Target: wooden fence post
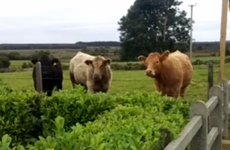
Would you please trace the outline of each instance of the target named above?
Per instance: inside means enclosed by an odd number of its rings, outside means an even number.
[[[214,82],[213,79],[214,81],[213,76],[213,65],[210,61],[208,64],[208,90],[207,91],[208,93],[206,94],[209,95],[209,88],[210,89],[213,85]],[[208,97],[209,100],[209,97],[210,96],[208,96]]]
[[[217,137],[214,142],[211,149],[216,150],[214,149],[222,150],[222,135],[223,119],[222,121],[223,113],[223,97],[224,95],[223,88],[217,85],[216,85],[211,88],[210,87],[209,94],[209,98],[214,97],[212,96],[216,96],[218,97],[218,101],[217,105],[211,113],[210,111],[209,120],[209,125],[208,129],[210,132],[213,127],[219,128],[218,129],[218,133]]]
[[[42,86],[42,75],[41,68],[41,64],[42,63],[38,62],[36,64],[36,88],[39,93],[41,93],[43,91]]]
[[[228,100],[228,107],[229,105],[228,110],[228,115],[230,115],[230,79],[228,82],[228,91],[229,95]]]
[[[223,82],[224,92],[223,104],[224,103],[223,109],[224,107],[223,111],[225,112],[223,112],[224,114],[223,129],[224,129],[223,134],[223,138],[226,138],[227,140],[228,136],[228,124],[229,116],[228,112],[229,98],[229,86],[228,82],[224,80]]]
[[[220,70],[219,68],[218,77],[218,85],[221,85],[221,77]]]
[[[207,150],[207,144],[208,126],[208,115],[207,108],[204,102],[200,100],[199,101],[193,102],[190,109],[190,118],[192,118],[196,115],[202,116],[202,126],[194,137],[189,146],[189,149],[192,150]]]

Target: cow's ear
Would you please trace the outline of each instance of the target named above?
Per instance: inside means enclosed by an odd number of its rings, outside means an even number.
[[[36,58],[32,58],[34,59],[31,59],[31,62],[35,65],[38,61]]]
[[[146,58],[145,56],[141,55],[139,57],[138,55],[138,60],[142,62],[143,64],[145,62]]]
[[[59,61],[59,59],[55,58],[51,61],[52,65],[57,65],[57,64]]]
[[[85,60],[85,64],[87,65],[91,65],[92,64],[92,60]]]
[[[104,65],[110,65],[110,64],[112,60],[108,58],[109,59],[105,59],[104,61]]]
[[[170,53],[169,50],[167,50],[160,56],[160,60],[161,62],[167,59]]]

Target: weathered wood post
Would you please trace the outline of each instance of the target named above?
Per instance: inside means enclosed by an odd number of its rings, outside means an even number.
[[[225,65],[225,61],[226,45],[226,39],[227,29],[228,13],[228,6],[229,0],[222,0],[222,6],[221,21],[220,38],[220,81],[222,82],[224,79],[224,74],[225,68],[224,70]]]
[[[39,98],[38,101],[37,100],[35,105],[37,106],[33,109],[37,110],[35,114],[33,115],[40,121],[38,121],[37,125],[36,123],[37,132],[38,130],[37,135],[39,136],[43,134],[43,122],[41,121],[40,120],[42,120],[41,118],[42,114],[40,112],[40,110],[39,112],[41,105],[40,107],[41,102]],[[39,62],[37,62],[36,65],[35,69],[36,68],[35,72],[36,74],[36,90],[38,93],[42,93],[43,92],[42,83],[42,72],[41,63]]]
[[[192,103],[190,110],[190,118],[192,118],[197,115],[202,117],[202,125],[198,132],[197,133],[192,140],[189,146],[189,150],[207,150],[207,144],[208,126],[208,115],[207,108],[204,102],[200,100]]]
[[[42,86],[42,75],[41,68],[41,64],[42,63],[38,62],[36,64],[36,86],[37,92],[41,93],[43,91]]]
[[[228,82],[224,80],[223,83],[223,87],[224,91],[222,92],[224,92],[223,101],[223,113],[224,117],[223,120],[224,118],[223,123],[223,131],[224,129],[223,133],[222,137],[227,139],[228,137],[228,124],[229,116],[228,112],[229,98],[229,86]]]
[[[222,149],[222,135],[223,119],[222,121],[223,113],[223,100],[224,96],[223,87],[219,86],[220,85],[216,85],[211,88],[210,87],[209,94],[209,98],[214,97],[212,96],[217,96],[218,98],[217,104],[215,108],[210,112],[209,117],[209,125],[208,127],[209,133],[213,127],[217,128],[218,130],[218,134],[215,140],[213,143],[212,147],[209,147],[214,150],[215,149]]]
[[[222,86],[221,77],[221,72],[219,68],[218,77],[218,85]]]
[[[213,65],[210,61],[208,64],[208,87],[207,94],[209,100],[209,96],[208,95],[209,95],[209,91],[212,86],[213,86],[214,82],[213,79],[214,81],[213,76]]]

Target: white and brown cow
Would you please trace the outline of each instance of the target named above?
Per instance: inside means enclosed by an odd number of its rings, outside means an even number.
[[[105,93],[109,90],[111,82],[112,75],[111,66],[110,68],[111,59],[105,59],[104,57],[100,56],[93,56],[82,52],[78,52],[70,61],[69,71],[70,73],[70,77],[73,88],[75,88],[75,84],[84,86],[88,93],[92,93],[101,92]]]

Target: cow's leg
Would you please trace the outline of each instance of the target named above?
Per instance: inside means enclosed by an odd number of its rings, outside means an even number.
[[[164,93],[169,97],[173,97],[171,98],[177,99],[179,97],[180,93],[180,87],[176,86],[177,87],[173,87],[167,88],[167,87],[163,89],[163,93]]]
[[[53,82],[49,84],[47,91],[47,96],[52,96],[53,90],[55,86],[55,84]]]
[[[183,85],[181,88],[180,92],[180,96],[183,98],[185,96],[185,92],[189,84],[190,83]]]
[[[75,88],[75,84],[76,84],[74,76],[71,72],[69,74],[71,83],[73,88]]]
[[[56,81],[57,85],[56,83],[57,91],[58,91],[63,89],[62,80],[58,80]]]
[[[47,94],[47,96],[52,96],[52,91],[48,91]]]
[[[175,99],[177,99],[180,95],[181,89],[181,85],[179,85],[174,88],[172,94],[173,92],[173,96],[171,96]]]
[[[87,86],[81,83],[77,85],[81,85],[87,93],[88,90]]]
[[[94,93],[94,91],[92,81],[87,81],[86,83],[87,89],[87,93]]]
[[[37,92],[36,85],[36,81],[37,80],[33,79],[34,84],[34,88]]]
[[[47,96],[52,96],[52,94],[54,86],[53,80],[43,80],[43,92],[46,93]]]
[[[99,92],[106,93],[108,92],[108,89],[103,89]]]
[[[176,91],[174,91],[174,93],[172,97],[175,99],[177,99],[178,98],[180,94],[180,90]]]

